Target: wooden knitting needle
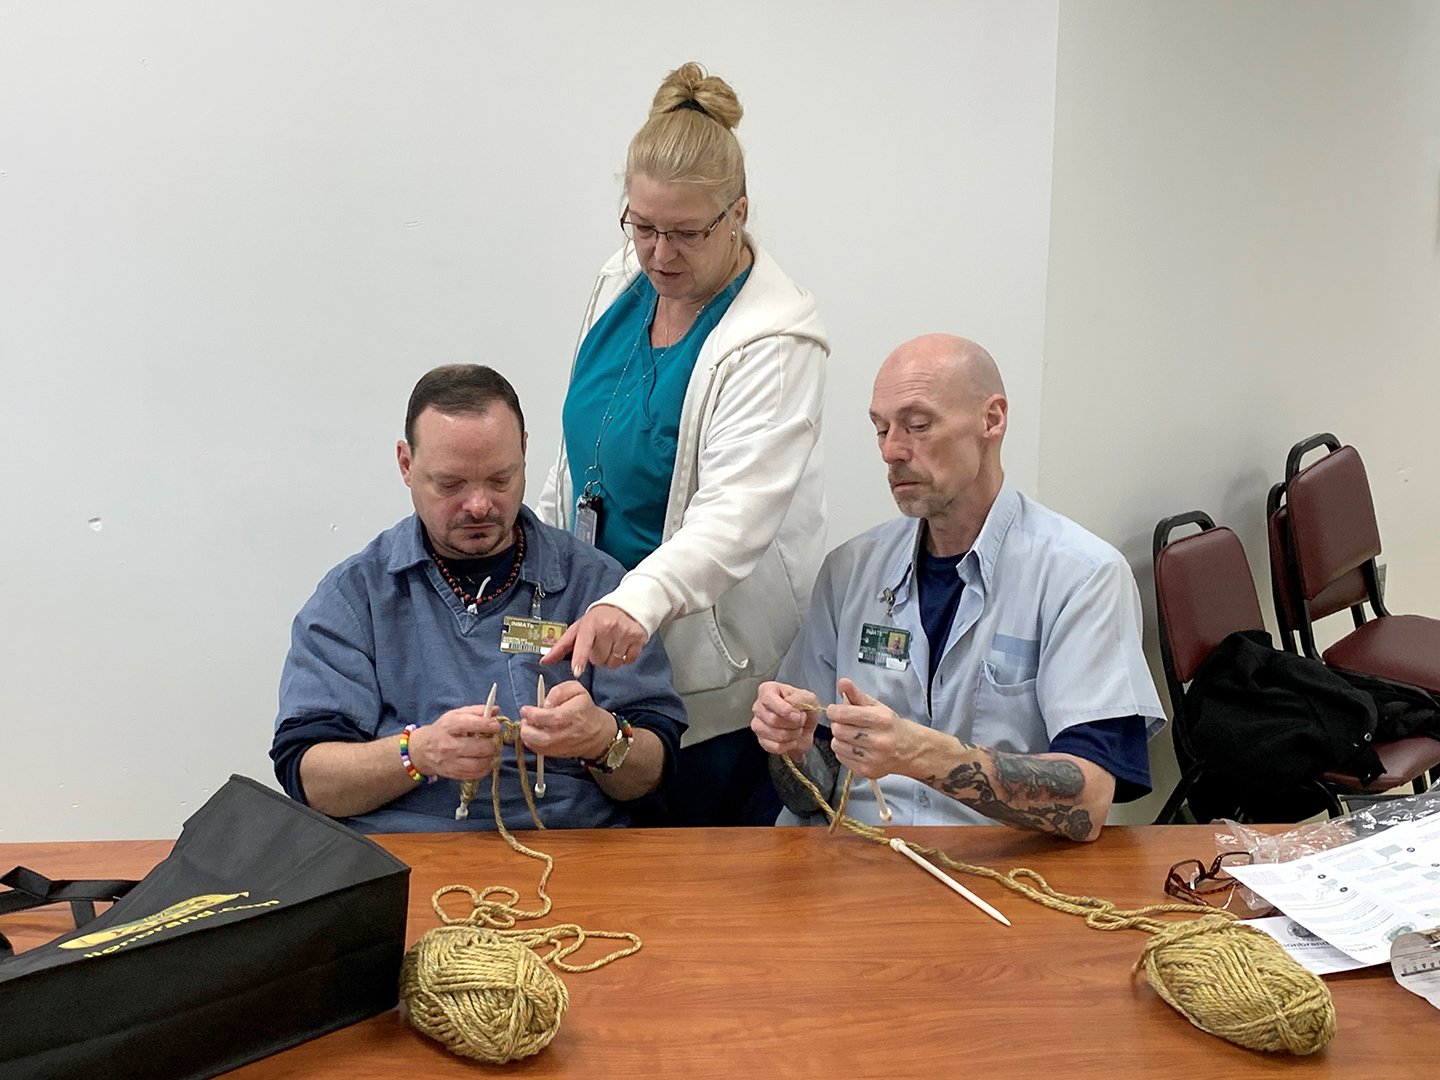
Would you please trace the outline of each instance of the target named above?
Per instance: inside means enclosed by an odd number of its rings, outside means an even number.
[[[878,781],[873,779],[870,782],[878,806],[880,819],[887,824],[892,821],[892,814],[885,800]]]
[[[910,860],[981,910],[1006,926],[1013,925],[1003,914],[915,852],[901,838],[893,837],[889,841],[889,846]]]
[[[877,805],[881,822],[888,823],[892,821],[892,814],[884,797],[878,779],[871,779],[870,782]],[[846,694],[846,701],[854,706],[860,704],[852,699]]]
[[[469,815],[468,807],[478,788],[478,780],[463,780],[460,791],[460,803],[455,812],[455,820],[467,820]],[[487,717],[496,700],[498,683],[493,683],[486,702],[485,713]]]
[[[536,777],[534,784],[534,793],[537,798],[543,798],[546,792],[546,785],[544,776],[545,758],[543,754],[537,754]],[[537,677],[537,707],[543,707],[546,694],[543,673],[539,673]]]

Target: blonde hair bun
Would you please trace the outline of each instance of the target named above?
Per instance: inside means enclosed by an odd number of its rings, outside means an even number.
[[[703,113],[730,131],[737,127],[743,115],[743,109],[735,92],[722,78],[708,74],[699,63],[687,62],[668,74],[654,97],[650,114],[651,119],[686,108]]]

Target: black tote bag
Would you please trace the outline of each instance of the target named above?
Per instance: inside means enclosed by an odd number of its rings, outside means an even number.
[[[128,882],[56,882],[48,900],[9,893],[10,909],[69,900],[83,918],[90,899],[121,895],[108,911],[55,941],[0,961],[0,1079],[181,1080],[211,1076],[394,1007],[405,940],[409,867],[372,841],[252,780],[234,775],[185,825],[172,853],[131,889]],[[35,875],[14,872],[6,878],[32,888],[45,883]]]

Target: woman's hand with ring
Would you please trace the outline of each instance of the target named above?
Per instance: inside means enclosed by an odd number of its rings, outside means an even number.
[[[608,604],[596,604],[571,625],[543,659],[541,664],[553,664],[567,656],[572,656],[572,673],[578,678],[589,664],[615,669],[637,660],[649,636],[639,622],[619,608]]]

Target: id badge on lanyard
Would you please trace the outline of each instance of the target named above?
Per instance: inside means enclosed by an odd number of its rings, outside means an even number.
[[[601,507],[601,498],[597,495],[587,492],[581,495],[576,504],[574,535],[583,542],[592,546],[596,545]]]

